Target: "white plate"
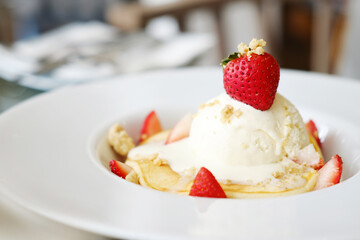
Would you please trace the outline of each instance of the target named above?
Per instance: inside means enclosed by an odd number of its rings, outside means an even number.
[[[344,159],[344,179],[341,184],[324,190],[293,196],[268,199],[245,200],[237,199],[209,199],[180,196],[144,188],[125,181],[110,173],[95,154],[106,130],[112,123],[121,121],[133,136],[137,137],[142,119],[150,110],[155,109],[166,127],[170,127],[186,112],[196,110],[200,103],[223,92],[221,68],[191,68],[129,76],[118,79],[62,89],[33,98],[11,109],[0,116],[0,190],[20,204],[38,213],[61,222],[83,229],[108,236],[124,238],[169,239],[354,239],[360,236],[360,195],[359,191],[360,185],[360,129],[357,125],[360,120],[360,112],[356,104],[360,102],[360,82],[324,75],[282,70],[279,91],[298,106],[305,119],[311,117],[319,124],[321,136],[325,139],[324,146],[327,158],[338,152]]]

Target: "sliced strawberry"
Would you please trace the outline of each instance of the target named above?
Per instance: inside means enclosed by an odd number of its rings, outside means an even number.
[[[158,132],[162,131],[161,123],[160,122],[157,116],[155,111],[151,111],[147,116],[144,121],[143,124],[141,131],[140,140],[140,142],[142,142]]]
[[[211,172],[207,169],[203,167],[202,167],[197,174],[189,194],[191,196],[205,197],[220,198],[226,198],[226,194],[225,193]]]
[[[294,160],[294,162],[314,168],[316,170],[318,170],[324,166],[324,161],[323,159],[317,151],[316,151],[314,146],[312,145],[314,144],[309,144],[309,145],[302,149],[298,152],[296,157]]]
[[[120,177],[125,178],[129,174],[132,169],[131,167],[121,162],[114,160],[112,160],[109,162],[109,166],[112,172]]]
[[[332,186],[338,183],[339,183],[341,177],[342,171],[342,167],[343,163],[341,157],[337,155],[336,155],[330,159],[319,171],[319,175],[316,186],[315,185],[315,190],[317,190]]]
[[[192,116],[191,114],[187,114],[177,123],[171,131],[165,143],[165,144],[169,144],[177,141],[187,137],[189,136],[191,124],[192,122]]]
[[[319,147],[321,148],[322,146],[319,136],[318,130],[314,122],[312,121],[314,120],[310,120],[305,124],[307,125],[305,125],[308,132],[316,141]]]

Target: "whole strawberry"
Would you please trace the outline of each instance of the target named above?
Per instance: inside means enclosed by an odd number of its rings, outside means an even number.
[[[268,110],[272,106],[276,93],[279,81],[280,73],[279,65],[273,56],[265,52],[262,48],[266,44],[264,40],[259,40],[253,39],[249,45],[249,47],[244,44],[239,44],[239,52],[231,55],[222,61],[222,65],[224,70],[224,75],[223,79],[224,87],[228,95],[234,99],[242,102],[262,111]]]

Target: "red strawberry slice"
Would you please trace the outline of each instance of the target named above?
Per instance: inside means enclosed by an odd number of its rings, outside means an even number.
[[[165,143],[165,144],[169,144],[180,140],[189,136],[192,120],[192,116],[191,114],[187,114],[177,123],[171,131]]]
[[[125,178],[131,172],[132,168],[129,166],[121,162],[115,160],[111,160],[109,163],[109,166],[112,172],[120,177]]]
[[[161,131],[162,131],[162,129],[161,124],[158,117],[157,116],[155,111],[151,111],[147,116],[144,121],[143,124],[141,131],[140,140],[141,143],[153,135]]]
[[[342,167],[343,163],[341,157],[337,155],[336,155],[330,159],[319,171],[319,175],[316,186],[315,185],[315,190],[317,190],[332,186],[338,183],[339,183],[341,177],[342,171]]]
[[[315,149],[313,145],[311,144],[309,144],[309,145],[302,149],[297,153],[296,159],[294,159],[294,162],[314,168],[316,170],[318,170],[324,166],[324,161],[323,159]]]
[[[226,195],[222,188],[213,175],[209,170],[204,167],[202,167],[197,174],[189,194],[191,196],[205,197],[220,198],[226,198]]]
[[[279,65],[273,56],[265,52],[261,55],[252,53],[250,57],[244,54],[240,56],[237,54],[230,55],[229,58],[223,61],[224,70],[223,81],[225,90],[229,96],[236,100],[240,101],[253,107],[256,109],[264,111],[269,109],[272,105],[275,98],[280,76],[280,70]]]
[[[305,124],[307,125],[305,125],[308,132],[311,136],[313,136],[317,143],[320,148],[322,147],[322,146],[319,136],[318,130],[314,122],[312,121],[314,120],[310,120]]]

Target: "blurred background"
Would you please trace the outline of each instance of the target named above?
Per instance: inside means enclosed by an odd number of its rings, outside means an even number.
[[[360,36],[360,0],[137,0],[0,0],[0,112],[32,96],[67,85],[107,79],[115,76],[152,70],[194,66],[218,66],[222,58],[237,50],[237,45],[241,42],[248,43],[253,37],[265,39],[268,43],[266,50],[275,56],[282,68],[319,72],[360,79],[360,49],[356,46]],[[19,210],[5,199],[0,199],[0,234],[0,238],[9,239],[23,239],[26,234],[37,239],[49,239],[48,236],[55,233],[51,239],[80,239],[104,239],[99,237],[89,236],[64,226],[59,226]]]
[[[218,66],[220,60],[236,50],[238,43],[243,42],[247,43],[254,37],[267,40],[267,51],[273,54],[282,68],[321,72],[360,79],[360,69],[357,64],[360,60],[360,52],[355,43],[360,37],[359,18],[360,1],[352,0],[121,0],[0,0],[0,113],[14,104],[38,93],[66,85],[109,78],[117,75],[151,70],[189,66],[210,65]]]

